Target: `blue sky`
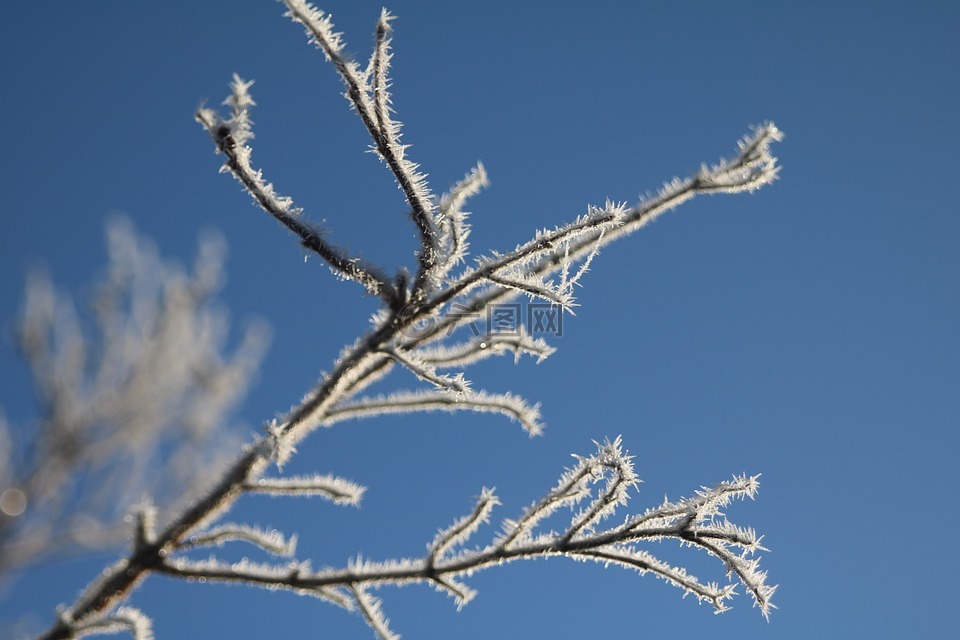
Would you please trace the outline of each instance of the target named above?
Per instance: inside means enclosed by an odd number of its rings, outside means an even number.
[[[548,434],[534,440],[500,417],[444,415],[347,423],[317,434],[301,448],[296,471],[338,472],[370,487],[361,510],[345,510],[313,502],[244,503],[238,515],[300,534],[302,556],[337,566],[359,553],[374,559],[420,554],[437,529],[467,510],[482,486],[496,486],[504,504],[494,517],[511,517],[551,486],[573,453],[589,453],[594,439],[621,434],[645,482],[631,503],[638,509],[742,472],[763,474],[758,501],[730,507],[731,518],[765,533],[765,567],[780,588],[769,624],[742,595],[722,617],[650,577],[560,560],[510,565],[471,578],[480,596],[458,614],[449,598],[420,586],[380,591],[388,615],[405,638],[572,637],[610,633],[626,637],[672,632],[742,638],[930,637],[947,624],[958,556],[942,531],[953,531],[960,406],[960,252],[955,200],[960,9],[947,3],[711,3],[395,2],[395,103],[408,143],[439,193],[482,159],[493,185],[472,203],[475,251],[511,248],[539,228],[570,219],[608,198],[626,201],[732,151],[750,124],[772,119],[788,136],[775,150],[783,166],[780,182],[753,195],[701,197],[602,253],[586,277],[576,318],[566,318],[558,353],[540,365],[496,361],[469,371],[476,386],[542,401]],[[274,2],[4,4],[0,9],[0,57],[3,200],[0,218],[0,317],[7,327],[18,310],[26,268],[45,263],[61,288],[79,293],[104,261],[103,222],[122,211],[168,255],[191,259],[199,231],[220,228],[231,248],[224,299],[236,323],[262,316],[274,327],[274,342],[260,379],[238,416],[247,432],[294,403],[364,325],[373,305],[353,285],[337,282],[222,174],[208,137],[191,118],[199,101],[220,102],[233,72],[255,79],[256,158],[278,185],[351,249],[391,268],[411,262],[416,240],[389,174],[366,150],[365,132],[342,98],[336,76]],[[308,637],[371,638],[360,619],[313,600],[246,589],[180,583],[154,576],[131,600],[153,618],[158,638],[257,637],[276,631]],[[0,623],[22,618],[37,631],[114,553],[37,568],[0,593]],[[0,402],[11,419],[28,425],[32,407],[25,369],[6,339],[0,352]],[[353,51],[366,58],[380,5],[368,2],[326,4]],[[721,578],[720,568],[697,557],[690,564],[699,575]]]

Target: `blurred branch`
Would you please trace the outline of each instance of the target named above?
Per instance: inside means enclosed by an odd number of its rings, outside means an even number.
[[[40,406],[40,420],[30,428],[33,440],[14,446],[13,436],[27,433],[25,428],[12,429],[0,423],[0,437],[9,442],[0,451],[0,573],[26,566],[49,555],[78,549],[116,546],[130,534],[124,518],[131,506],[149,493],[167,517],[174,502],[190,497],[215,477],[237,437],[227,424],[232,410],[245,396],[270,337],[265,323],[252,323],[230,353],[224,349],[228,330],[227,317],[214,301],[222,282],[225,248],[222,239],[212,236],[202,242],[192,272],[161,260],[154,246],[136,235],[128,221],[116,220],[108,226],[109,266],[92,297],[92,327],[83,321],[72,303],[41,273],[33,273],[27,282],[26,297],[17,332],[18,344],[31,373]]]

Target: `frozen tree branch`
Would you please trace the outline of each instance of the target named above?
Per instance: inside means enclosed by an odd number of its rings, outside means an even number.
[[[483,163],[478,163],[476,167],[462,180],[457,183],[441,198],[439,208],[439,224],[441,235],[442,259],[436,275],[437,279],[444,279],[456,265],[465,260],[468,247],[467,240],[470,230],[466,220],[467,213],[462,208],[468,198],[472,197],[489,184],[488,178]]]
[[[438,559],[443,557],[450,548],[461,545],[467,540],[484,524],[488,522],[492,511],[500,503],[491,489],[484,488],[478,501],[472,513],[462,518],[446,529],[441,531],[429,548],[428,565],[435,568]]]
[[[377,26],[375,49],[368,73],[360,72],[357,64],[344,56],[341,34],[334,32],[330,16],[301,0],[284,0],[288,10],[287,16],[305,27],[309,38],[321,49],[340,75],[347,89],[346,96],[362,120],[373,140],[375,150],[392,172],[410,207],[411,215],[420,235],[419,268],[414,289],[414,298],[417,303],[424,294],[423,289],[438,265],[438,235],[436,227],[434,199],[426,182],[426,176],[419,172],[419,166],[406,158],[407,145],[400,144],[400,124],[392,120],[387,76],[390,58],[390,14],[384,9]]]
[[[365,487],[335,476],[327,475],[314,475],[292,477],[272,478],[267,477],[258,479],[255,483],[249,483],[244,487],[248,492],[264,494],[274,496],[317,496],[326,498],[337,504],[358,506],[365,491]]]
[[[495,334],[479,336],[468,342],[452,345],[439,345],[419,349],[418,353],[421,359],[438,368],[453,367],[465,367],[492,356],[500,355],[512,350],[518,363],[521,354],[528,354],[536,357],[538,364],[556,351],[542,339],[529,337],[521,328],[519,335]]]
[[[349,256],[341,249],[329,243],[321,232],[303,220],[302,210],[294,206],[290,198],[277,195],[273,186],[264,180],[260,171],[253,169],[250,163],[253,150],[246,144],[253,136],[249,110],[255,104],[248,91],[253,82],[247,82],[235,75],[232,85],[232,94],[225,102],[231,109],[231,118],[225,121],[212,109],[202,108],[197,111],[196,118],[211,134],[219,152],[223,153],[227,159],[224,168],[235,176],[263,209],[299,237],[302,245],[322,257],[336,274],[346,279],[357,281],[371,294],[383,297],[388,304],[394,303],[397,293],[386,275],[375,267],[364,263],[361,259]]]
[[[462,548],[489,519],[499,501],[491,490],[485,489],[471,512],[437,534],[424,558],[374,562],[355,562],[343,570],[299,571],[292,573],[277,568],[272,579],[266,579],[259,569],[240,570],[226,566],[213,570],[207,564],[198,566],[172,558],[165,561],[158,571],[184,577],[204,577],[209,580],[240,581],[298,591],[347,587],[353,591],[362,610],[364,587],[431,582],[440,589],[453,592],[462,606],[474,593],[459,581],[475,572],[513,560],[558,557],[590,560],[652,573],[713,606],[718,613],[726,610],[735,586],[701,581],[683,569],[664,562],[635,545],[675,540],[696,547],[719,559],[749,592],[765,617],[774,609],[770,599],[776,587],[766,585],[766,574],[758,569],[758,560],[749,556],[762,548],[754,531],[731,524],[718,510],[736,498],[754,497],[758,485],[756,477],[741,477],[698,492],[695,498],[666,503],[624,523],[604,529],[598,525],[627,503],[629,490],[639,484],[630,457],[623,453],[619,439],[599,445],[597,454],[577,459],[577,465],[568,470],[550,493],[527,510],[519,520],[504,522],[503,533],[487,545],[471,551]],[[537,526],[563,507],[569,507],[585,501],[589,504],[578,512],[561,531],[537,532]],[[364,618],[381,633],[387,626],[378,602]],[[605,479],[604,489],[594,492],[593,486]]]
[[[389,621],[382,612],[380,600],[372,596],[363,588],[352,583],[350,587],[358,607],[367,623],[371,628],[380,640],[400,640],[400,636],[394,633],[389,627]]]
[[[209,546],[223,546],[226,542],[243,541],[258,547],[272,555],[287,557],[293,556],[296,548],[296,536],[286,538],[277,530],[266,531],[259,528],[240,524],[226,524],[191,535],[187,541],[180,545],[179,549],[188,549]]]
[[[350,419],[434,410],[499,413],[518,421],[531,436],[543,431],[538,408],[514,395],[471,390],[462,373],[442,374],[441,369],[464,368],[498,352],[528,353],[542,360],[554,351],[540,339],[525,334],[454,336],[496,305],[522,293],[572,311],[574,290],[599,250],[699,194],[750,192],[774,181],[779,170],[769,148],[782,136],[772,123],[761,125],[739,143],[736,156],[665,185],[657,194],[632,207],[609,202],[505,252],[494,252],[464,267],[469,231],[463,204],[489,182],[481,163],[440,199],[435,198],[418,166],[407,158],[390,100],[391,14],[381,12],[370,61],[363,71],[348,55],[328,15],[301,0],[284,0],[290,17],[303,26],[342,79],[349,100],[404,195],[420,240],[417,271],[411,283],[402,266],[393,277],[333,244],[303,220],[300,209],[276,191],[251,164],[250,82],[234,77],[226,118],[204,107],[195,114],[227,161],[223,167],[237,178],[255,201],[327,262],[338,276],[357,282],[383,302],[371,329],[343,350],[331,369],[287,414],[267,422],[263,434],[244,447],[237,459],[174,515],[143,502],[133,515],[133,548],[86,588],[41,638],[52,640],[125,630],[140,638],[151,637],[150,627],[141,613],[123,606],[132,590],[151,573],[264,587],[313,596],[361,615],[380,639],[396,638],[371,588],[422,582],[452,595],[461,607],[475,595],[463,581],[476,571],[520,559],[563,557],[617,565],[658,576],[723,612],[736,586],[705,582],[653,555],[648,546],[671,539],[720,559],[729,577],[743,585],[765,617],[771,612],[773,592],[754,554],[763,550],[753,529],[732,524],[721,511],[735,499],[755,496],[757,477],[741,477],[614,522],[639,480],[619,440],[599,444],[595,454],[578,458],[548,493],[502,527],[488,543],[469,548],[499,503],[493,491],[484,488],[472,511],[438,533],[423,557],[374,562],[356,559],[342,569],[312,569],[309,562],[294,559],[278,564],[191,558],[190,552],[241,540],[275,556],[292,557],[296,540],[249,524],[220,522],[243,495],[323,496],[338,504],[358,504],[365,488],[330,475],[267,476],[269,468],[281,469],[311,431]],[[84,464],[95,466],[133,451],[155,451],[169,425],[158,417],[175,413],[190,434],[208,433],[247,382],[262,341],[255,332],[232,359],[224,359],[202,304],[217,281],[210,261],[182,286],[165,285],[161,304],[140,301],[142,267],[128,250],[123,255],[113,291],[98,308],[105,339],[91,378],[90,347],[70,312],[43,283],[29,286],[21,344],[47,409],[40,448],[53,473],[39,472],[37,465],[1,466],[0,560],[19,556],[10,524],[36,496],[56,494],[69,477],[76,438],[81,438]],[[409,370],[427,388],[368,397],[361,394],[396,366]],[[128,317],[156,332],[155,347],[129,351],[124,331]],[[117,290],[135,297],[129,312],[116,313]],[[558,530],[545,528],[566,509],[572,513]],[[123,431],[99,424],[125,424]],[[104,492],[117,505],[117,493]],[[0,421],[0,440],[8,433]]]
[[[381,352],[406,368],[419,378],[433,385],[439,389],[455,394],[460,399],[470,391],[470,385],[461,372],[452,376],[438,373],[431,364],[423,360],[413,353],[404,352],[394,347],[382,347]]]
[[[676,178],[662,187],[654,197],[645,199],[624,213],[618,226],[586,235],[571,245],[561,246],[551,252],[544,252],[542,261],[526,266],[528,272],[542,277],[557,273],[570,261],[576,261],[612,242],[641,229],[662,215],[698,195],[712,192],[731,193],[756,190],[776,180],[780,169],[769,148],[772,144],[781,140],[784,134],[772,123],[765,123],[738,142],[739,153],[733,161],[722,161],[712,169],[704,167],[694,176],[683,179]],[[413,340],[417,344],[429,343],[451,333],[468,321],[472,315],[490,306],[506,302],[519,293],[515,288],[494,287],[483,290],[460,303],[461,313],[446,316],[429,331],[421,333]],[[451,298],[463,295],[469,287],[464,287],[454,292],[451,287],[448,294]],[[714,190],[713,185],[726,181],[727,187]]]
[[[543,426],[540,421],[539,404],[531,406],[521,398],[509,393],[501,394],[490,394],[482,391],[466,393],[461,397],[442,391],[400,392],[386,396],[359,399],[336,407],[329,412],[325,427],[347,419],[374,417],[385,415],[435,411],[439,410],[451,412],[464,410],[485,413],[499,413],[517,421],[532,436],[542,434]]]
[[[73,637],[78,639],[83,637],[128,632],[136,640],[154,640],[151,621],[140,610],[130,607],[121,607],[112,615],[94,619],[75,625]]]
[[[116,220],[108,229],[109,266],[92,299],[93,330],[89,332],[72,303],[44,276],[36,273],[28,280],[26,300],[19,323],[18,344],[31,371],[42,411],[32,444],[11,440],[0,423],[0,440],[8,440],[0,449],[0,494],[11,504],[0,510],[0,572],[26,565],[50,555],[78,548],[113,547],[130,533],[123,521],[126,511],[146,494],[152,495],[163,517],[170,517],[175,502],[196,495],[198,489],[214,478],[230,447],[240,443],[226,426],[233,407],[244,396],[262,358],[269,335],[264,323],[252,323],[232,353],[224,351],[228,320],[213,302],[222,281],[223,242],[211,237],[202,244],[192,273],[160,259],[154,246],[136,235],[128,221]],[[153,521],[152,507],[138,515],[138,526]]]

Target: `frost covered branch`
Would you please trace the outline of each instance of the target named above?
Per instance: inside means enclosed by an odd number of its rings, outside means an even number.
[[[539,254],[540,261],[529,262],[520,270],[528,277],[547,277],[563,270],[571,262],[581,260],[610,243],[637,231],[673,209],[699,195],[713,192],[722,193],[752,192],[777,179],[779,168],[769,146],[783,139],[783,133],[771,122],[753,128],[753,132],[737,142],[739,152],[733,160],[724,160],[710,168],[704,166],[696,175],[683,179],[676,178],[664,185],[653,197],[647,198],[621,214],[619,225],[585,234],[571,242]],[[428,343],[454,331],[477,313],[493,305],[506,302],[520,293],[515,287],[489,287],[459,302],[459,314],[449,314],[437,322],[435,326],[416,337],[416,344]],[[460,289],[448,288],[447,294],[450,298],[461,296],[469,289],[476,286],[483,276],[479,270],[473,273],[469,282],[460,281]],[[724,188],[714,188],[719,184],[725,184]]]
[[[542,434],[543,426],[540,421],[539,404],[531,406],[521,398],[510,393],[492,394],[485,392],[471,392],[460,397],[443,391],[418,391],[414,392],[400,392],[389,395],[370,398],[364,398],[340,405],[329,413],[325,426],[329,426],[342,420],[417,412],[443,411],[452,412],[464,410],[485,413],[499,413],[518,422],[532,436]]]
[[[140,610],[130,607],[120,607],[117,611],[110,615],[73,624],[74,628],[73,638],[79,639],[84,637],[127,632],[132,636],[133,640],[154,640],[152,622]]]
[[[192,496],[215,475],[239,440],[226,426],[233,407],[244,396],[264,354],[269,332],[263,323],[252,324],[231,354],[224,350],[228,319],[212,302],[222,283],[223,241],[212,236],[202,244],[192,273],[162,260],[152,244],[137,236],[129,223],[119,219],[108,227],[109,266],[92,299],[93,331],[89,331],[74,305],[41,273],[31,275],[18,332],[18,344],[31,372],[41,407],[33,443],[17,442],[0,427],[0,492],[8,503],[0,511],[0,573],[76,548],[113,547],[127,536],[130,528],[123,522],[126,511],[146,494],[152,495],[163,516],[170,516],[174,503]]]
[[[291,199],[277,194],[272,184],[265,181],[261,171],[253,169],[251,162],[252,149],[246,143],[253,138],[252,125],[248,112],[255,103],[249,93],[249,89],[252,84],[235,75],[232,84],[232,93],[224,103],[230,107],[231,117],[225,120],[212,109],[202,108],[197,111],[196,118],[211,134],[219,151],[228,158],[223,169],[232,173],[243,185],[258,204],[267,212],[298,236],[304,247],[315,252],[328,263],[333,271],[344,278],[357,281],[371,294],[381,296],[390,304],[395,300],[396,293],[387,276],[374,266],[365,264],[361,259],[347,255],[344,250],[330,243],[321,232],[303,219],[302,210],[294,206]]]
[[[740,476],[711,488],[700,489],[694,497],[665,503],[611,526],[603,526],[628,499],[630,491],[639,483],[630,456],[624,453],[619,439],[599,445],[596,455],[577,458],[577,462],[545,497],[527,509],[520,519],[504,521],[501,533],[485,546],[468,550],[465,545],[489,519],[499,501],[492,490],[484,489],[472,511],[438,533],[424,558],[382,562],[358,561],[341,570],[330,569],[289,571],[282,567],[236,566],[211,560],[199,563],[174,557],[166,559],[158,571],[181,577],[243,583],[300,592],[346,588],[352,591],[357,606],[380,637],[392,637],[378,600],[374,608],[365,600],[365,588],[426,582],[452,594],[460,607],[467,603],[476,593],[460,581],[478,571],[515,560],[555,557],[588,560],[653,574],[714,607],[718,614],[728,609],[727,601],[735,595],[735,585],[703,581],[684,570],[661,560],[640,545],[674,540],[714,555],[751,595],[764,616],[770,615],[775,587],[766,584],[766,573],[759,569],[756,553],[764,550],[755,531],[729,523],[722,511],[733,499],[754,498],[758,487],[757,477]],[[575,511],[562,529],[539,531],[539,525],[554,518],[561,507]]]
[[[414,289],[414,298],[417,302],[423,295],[426,283],[435,276],[434,271],[438,265],[438,239],[434,198],[418,165],[405,157],[408,146],[400,143],[400,124],[392,119],[388,74],[390,58],[390,14],[384,9],[377,24],[375,49],[368,70],[361,72],[357,63],[345,57],[342,35],[334,31],[331,17],[302,0],[283,0],[288,8],[287,16],[304,26],[310,39],[325,55],[340,75],[347,89],[346,96],[366,127],[374,143],[374,148],[393,174],[410,207],[411,215],[420,235],[421,247],[418,253],[419,268]]]
[[[260,494],[295,497],[320,496],[340,505],[358,505],[365,488],[329,474],[283,476],[283,467],[310,432],[347,420],[428,411],[496,413],[514,420],[533,436],[543,432],[538,406],[511,394],[472,389],[461,370],[496,353],[532,354],[540,362],[554,351],[544,340],[528,335],[464,334],[480,314],[517,295],[549,301],[558,311],[572,312],[575,290],[599,250],[699,194],[750,192],[774,181],[779,170],[769,148],[782,137],[772,122],[758,127],[739,143],[735,157],[674,180],[633,207],[610,201],[510,249],[467,261],[470,226],[463,206],[489,182],[485,167],[480,163],[440,198],[435,197],[418,165],[408,159],[390,97],[392,15],[383,10],[376,28],[372,55],[363,70],[348,54],[328,15],[301,0],[284,0],[290,18],[301,24],[343,80],[347,97],[404,196],[420,240],[415,277],[400,265],[392,275],[335,245],[308,223],[290,199],[280,195],[252,164],[251,83],[235,75],[227,101],[228,116],[204,107],[195,114],[226,160],[223,169],[233,174],[259,206],[294,233],[303,245],[323,257],[337,276],[357,282],[383,302],[370,329],[342,351],[331,370],[287,414],[266,422],[263,434],[245,446],[237,459],[179,514],[171,514],[143,502],[132,518],[135,539],[131,551],[91,583],[42,638],[61,639],[125,629],[145,638],[151,634],[140,613],[123,606],[130,592],[151,573],[254,585],[309,595],[360,614],[380,638],[396,638],[370,588],[422,581],[451,594],[462,607],[475,593],[463,582],[472,572],[513,560],[559,556],[622,566],[658,576],[723,612],[736,586],[703,581],[651,554],[649,544],[672,539],[717,557],[767,616],[773,591],[753,554],[763,549],[754,530],[731,524],[721,512],[734,498],[754,497],[756,477],[739,477],[676,502],[667,502],[616,523],[613,518],[639,482],[629,458],[618,441],[602,443],[594,455],[579,458],[548,494],[503,526],[487,545],[465,548],[485,526],[499,502],[492,490],[484,489],[471,512],[437,534],[424,557],[383,562],[355,561],[343,569],[312,570],[310,562],[294,559],[264,563],[192,558],[196,550],[242,542],[274,556],[293,557],[296,537],[247,524],[221,522],[240,498]],[[48,390],[50,406],[71,417],[64,434],[73,435],[76,409],[89,407],[83,394],[62,395],[62,389],[77,388],[85,357],[70,328],[52,356],[50,342],[25,333],[24,344],[40,390]],[[182,378],[183,354],[171,362],[164,349],[183,350],[183,332],[196,326],[175,324],[183,331],[157,335],[158,349],[140,381],[138,361],[114,363],[108,355],[115,332],[105,333],[105,372],[94,376],[95,407],[110,407],[108,392],[148,383],[154,389]],[[214,357],[218,349],[203,348],[205,381],[231,375],[235,392],[243,389],[253,361],[250,345],[228,364]],[[413,390],[364,396],[369,387],[398,366],[413,374]],[[28,302],[28,311],[41,319],[26,324],[31,330],[52,328],[53,303]],[[202,398],[221,413],[234,397],[225,392]],[[166,328],[166,311],[147,306],[148,320]],[[162,433],[149,402],[145,431]],[[545,526],[560,520],[562,508],[573,512],[556,531]],[[158,395],[167,405],[187,393]],[[201,425],[217,422],[201,411]],[[195,302],[188,317],[202,317]]]

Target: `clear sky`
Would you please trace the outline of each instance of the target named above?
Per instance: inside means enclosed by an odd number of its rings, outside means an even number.
[[[297,501],[243,504],[238,516],[301,534],[301,556],[335,567],[359,553],[374,559],[420,555],[436,530],[468,510],[482,486],[496,486],[504,504],[493,519],[513,516],[553,484],[573,453],[590,453],[591,440],[621,434],[645,482],[631,503],[637,510],[742,472],[763,474],[758,500],[730,507],[731,518],[763,532],[778,609],[768,624],[742,595],[722,617],[653,578],[559,559],[499,567],[471,578],[480,595],[459,614],[448,597],[421,586],[379,591],[394,628],[408,638],[525,638],[636,637],[666,633],[729,638],[934,637],[954,621],[956,498],[960,408],[960,221],[956,204],[960,9],[954,3],[830,2],[395,2],[395,104],[412,152],[440,193],[480,159],[493,185],[472,203],[474,250],[510,249],[537,229],[570,219],[607,198],[626,201],[726,154],[751,124],[773,119],[788,137],[775,150],[783,166],[781,181],[753,195],[701,197],[602,253],[585,279],[576,317],[566,317],[558,353],[539,365],[498,360],[469,371],[476,387],[542,400],[547,434],[534,440],[501,417],[447,415],[344,423],[301,446],[296,470],[343,474],[370,487],[361,510]],[[256,158],[278,185],[351,249],[391,268],[411,261],[417,242],[389,173],[366,150],[365,133],[343,99],[337,77],[273,1],[0,4],[0,177],[0,317],[8,334],[28,266],[46,264],[60,287],[78,294],[104,261],[103,222],[122,211],[168,255],[190,260],[199,231],[213,227],[224,232],[231,250],[224,298],[237,324],[257,316],[272,323],[275,339],[259,381],[239,415],[248,433],[296,401],[365,325],[372,306],[354,285],[338,282],[222,175],[208,135],[191,119],[199,102],[220,103],[233,71],[255,80]],[[135,593],[132,603],[154,618],[157,638],[372,637],[360,619],[310,598],[152,578]],[[115,553],[37,568],[0,592],[0,624],[20,619],[37,632]],[[12,421],[27,425],[33,410],[24,367],[7,339],[0,346],[0,403]],[[380,4],[334,0],[328,5],[351,50],[366,59]],[[697,557],[689,564],[703,577],[723,578],[720,566]]]

